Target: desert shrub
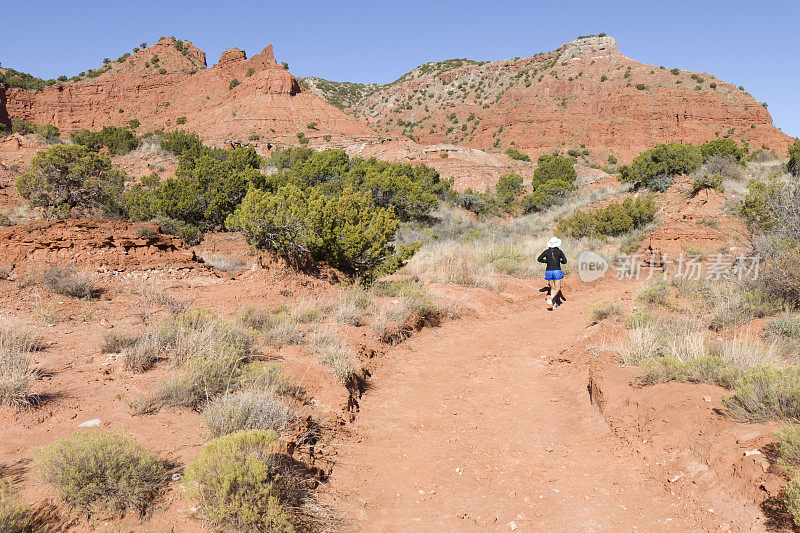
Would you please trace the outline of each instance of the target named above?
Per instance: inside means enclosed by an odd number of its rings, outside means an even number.
[[[693,359],[681,359],[676,357],[668,356],[649,359],[643,362],[644,372],[640,379],[645,384],[650,384],[673,381],[692,383],[711,383],[730,388],[735,371],[719,356],[704,356]]]
[[[639,310],[629,314],[625,321],[625,325],[627,329],[635,330],[649,325],[653,323],[654,318],[650,312],[646,310]]]
[[[35,134],[43,140],[51,144],[58,142],[60,139],[60,132],[58,128],[51,124],[43,125],[38,125],[31,123],[29,123],[21,119],[13,119],[11,130],[14,133],[29,134]]]
[[[530,162],[531,160],[528,155],[521,152],[514,147],[510,147],[505,150],[506,155],[507,155],[513,159],[523,161]]]
[[[591,309],[592,312],[590,320],[590,324],[597,324],[612,316],[623,316],[623,310],[620,302],[616,300],[603,300],[593,305]]]
[[[507,205],[511,204],[519,195],[522,191],[523,187],[523,180],[521,176],[511,173],[513,174],[504,175],[500,177],[496,186],[495,187],[495,194],[500,202]]]
[[[731,156],[738,162],[742,162],[746,156],[748,151],[747,146],[739,147],[733,139],[724,138],[709,141],[699,146],[704,161],[716,156],[726,157]]]
[[[37,377],[37,372],[31,368],[31,358],[34,351],[41,348],[41,344],[27,328],[16,324],[0,323],[0,405],[9,405],[17,408],[29,406],[37,402],[37,396],[30,391],[31,385]]]
[[[772,319],[767,323],[762,331],[762,336],[769,340],[792,339],[800,339],[800,321],[797,317],[790,315],[782,315]]]
[[[76,273],[72,264],[64,266],[54,266],[43,271],[41,275],[41,285],[48,290],[63,295],[78,298],[90,298],[98,293],[99,290],[96,285],[96,280],[93,275],[85,273]]]
[[[724,188],[723,184],[724,176],[721,174],[712,174],[714,175],[704,174],[704,175],[697,177],[692,181],[691,188],[691,197],[696,196],[700,191],[705,190],[712,189],[720,192],[724,192]]]
[[[231,80],[229,84],[229,90],[231,90],[233,89],[241,83],[237,78],[235,78]]]
[[[134,119],[129,120],[128,124],[128,128],[131,130],[135,130],[139,128],[141,124],[139,120],[134,118]]]
[[[611,165],[617,164],[618,160],[614,155],[609,155],[607,159],[608,163]]]
[[[783,464],[791,468],[796,468],[800,467],[800,425],[794,424],[790,424],[781,429],[775,436],[777,442],[779,455]]]
[[[71,439],[63,438],[45,446],[39,450],[37,461],[40,473],[47,482],[53,484],[66,504],[88,512],[95,508],[110,508],[121,513],[132,507],[144,515],[148,507],[156,498],[167,480],[167,468],[165,462],[131,438],[118,433],[97,430],[87,433],[76,433]]]
[[[759,289],[745,286],[722,285],[715,290],[706,291],[706,300],[709,305],[712,317],[709,327],[714,331],[718,331],[746,323],[753,319],[772,315],[780,311],[785,306],[783,301]]]
[[[4,72],[0,72],[0,83],[9,88],[19,88],[29,90],[38,90],[56,83],[56,80],[52,79],[45,80],[16,70],[11,68],[3,67]]]
[[[787,168],[790,174],[796,177],[800,177],[800,138],[796,138],[793,144],[789,146],[788,153],[788,164]]]
[[[624,166],[620,168],[622,181],[644,186],[656,190],[663,191],[670,185],[675,175],[686,174],[696,169],[701,165],[703,157],[699,148],[690,144],[670,143],[660,144],[643,152],[634,159],[630,166]]]
[[[252,531],[295,532],[287,507],[297,507],[301,500],[301,493],[288,465],[288,461],[281,456],[277,442],[278,436],[274,431],[251,430],[234,433],[215,439],[204,445],[198,458],[187,466],[185,479],[191,496],[198,500],[202,512],[210,521],[221,527]]]
[[[794,476],[787,484],[784,488],[783,494],[784,502],[787,511],[794,521],[795,525],[800,526],[800,476]]]
[[[181,116],[176,118],[176,125],[183,125],[186,123],[187,119],[185,116]]]
[[[12,482],[0,480],[0,531],[7,533],[31,533],[35,531],[32,525],[32,511],[14,492]]]
[[[236,394],[227,393],[208,404],[203,411],[203,416],[213,436],[216,437],[244,430],[273,430],[279,434],[283,432],[296,417],[293,411],[274,397],[256,389],[248,389]]]
[[[779,367],[774,365],[764,364],[745,369],[732,385],[736,393],[723,398],[723,402],[728,412],[742,419],[753,421],[761,421],[773,419],[796,420],[800,419],[800,367],[796,366]]]
[[[574,214],[559,220],[557,226],[558,232],[573,237],[596,237],[620,235],[641,227],[652,221],[657,210],[655,199],[651,196],[641,196],[634,199],[628,198],[621,202],[609,204],[605,207],[592,210],[578,211]]]
[[[666,304],[669,297],[669,285],[664,282],[658,282],[642,289],[636,297],[636,301],[644,302],[651,305],[662,306]]]
[[[305,145],[309,143],[310,141],[307,137],[304,132],[297,132],[296,134],[298,141],[301,145]]]
[[[31,160],[31,170],[17,178],[17,189],[21,196],[29,201],[31,206],[44,208],[48,216],[66,217],[77,211],[98,211],[110,217],[121,211],[121,197],[124,180],[124,172],[113,167],[110,160],[106,155],[93,152],[82,146],[55,145],[38,152]]]
[[[545,154],[539,157],[537,166],[533,175],[531,192],[520,200],[523,212],[528,213],[542,210],[556,204],[565,198],[567,194],[575,189],[574,183],[577,174],[574,168],[575,161],[571,158],[567,158]]]
[[[121,353],[123,350],[132,346],[138,341],[140,335],[131,334],[115,331],[111,331],[103,333],[103,342],[101,346],[101,353],[116,354]]]
[[[229,229],[242,231],[250,244],[273,250],[293,260],[300,260],[306,255],[318,260],[325,260],[344,271],[368,277],[383,263],[389,259],[394,251],[391,242],[398,227],[398,223],[391,209],[375,207],[369,194],[346,189],[336,198],[328,198],[313,191],[310,196],[297,187],[288,185],[272,193],[251,189],[226,223]]]
[[[94,132],[84,129],[75,131],[70,134],[70,140],[75,144],[85,146],[91,150],[96,151],[105,146],[111,155],[119,155],[127,153],[139,147],[141,142],[130,129],[111,126],[104,126],[100,131]]]

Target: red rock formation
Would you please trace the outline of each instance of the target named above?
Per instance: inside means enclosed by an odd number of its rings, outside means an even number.
[[[288,143],[297,143],[297,132],[305,131],[310,138],[328,135],[341,139],[356,136],[374,138],[374,134],[368,127],[303,89],[291,73],[276,63],[271,45],[249,60],[244,52],[235,48],[224,52],[217,66],[206,68],[205,54],[187,41],[176,47],[177,41],[167,37],[154,45],[137,52],[122,62],[110,62],[111,70],[96,77],[33,91],[8,89],[8,115],[41,124],[52,123],[65,133],[84,128],[96,130],[105,125],[125,125],[134,118],[141,122],[140,132],[159,128],[173,129],[179,117],[186,117],[184,128],[196,131],[212,143],[246,139],[253,134],[266,140]],[[316,129],[310,132],[306,125],[316,122]],[[235,78],[240,84],[231,87]]]
[[[517,148],[533,156],[556,149],[589,149],[598,160],[613,155],[626,162],[643,150],[657,143],[674,141],[700,143],[723,136],[729,136],[757,148],[766,145],[784,154],[790,138],[773,126],[771,116],[764,107],[747,93],[709,75],[686,72],[672,73],[670,69],[642,64],[621,55],[612,37],[593,37],[573,41],[552,52],[528,58],[481,63],[471,62],[457,68],[442,64],[431,64],[419,68],[361,101],[352,111],[355,116],[366,118],[376,131],[385,134],[410,134],[421,144],[457,143],[484,150],[504,151],[513,142]]]

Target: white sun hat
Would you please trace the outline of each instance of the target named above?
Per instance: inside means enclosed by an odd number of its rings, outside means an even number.
[[[553,248],[561,246],[562,242],[559,238],[555,237],[551,237],[547,244],[548,248]]]

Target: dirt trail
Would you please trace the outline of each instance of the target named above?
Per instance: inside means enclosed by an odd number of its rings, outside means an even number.
[[[370,531],[674,531],[726,531],[731,523],[672,493],[666,479],[614,436],[588,397],[586,367],[559,361],[561,353],[580,340],[586,329],[589,305],[607,296],[623,297],[635,288],[610,281],[588,286],[574,281],[582,289],[569,294],[571,300],[557,312],[548,312],[532,285],[530,300],[501,316],[467,318],[424,332],[391,351],[373,375],[374,388],[365,395],[359,415],[341,446],[329,488],[333,508],[345,522],[345,530]]]

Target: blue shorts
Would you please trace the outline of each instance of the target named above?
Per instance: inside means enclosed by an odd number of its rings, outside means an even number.
[[[558,269],[560,270],[549,270],[545,271],[545,280],[550,281],[563,279],[564,275],[562,270]]]

